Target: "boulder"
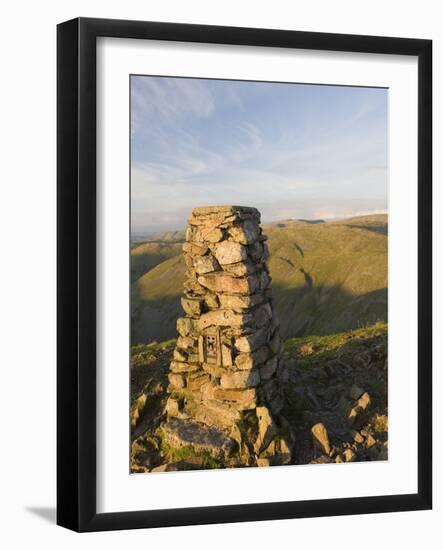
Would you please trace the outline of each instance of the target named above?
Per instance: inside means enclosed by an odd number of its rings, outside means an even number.
[[[222,459],[230,455],[236,446],[235,442],[225,435],[223,431],[214,427],[207,426],[198,422],[187,420],[183,420],[176,418],[171,418],[160,427],[167,444],[174,448],[179,448],[187,446],[192,446],[196,452],[205,451],[217,458]]]
[[[311,428],[311,432],[313,436],[314,442],[317,446],[318,445],[325,454],[329,455],[331,451],[331,448],[328,435],[326,428],[323,423],[317,423]]]

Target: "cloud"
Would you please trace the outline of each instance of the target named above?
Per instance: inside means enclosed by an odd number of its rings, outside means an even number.
[[[182,227],[191,208],[197,204],[240,203],[260,207],[265,220],[295,217],[338,217],[369,209],[385,210],[387,201],[386,95],[355,89],[331,90],[327,87],[279,85],[256,85],[249,83],[172,78],[133,77],[131,118],[134,131],[131,150],[132,156],[132,225],[135,230]]]

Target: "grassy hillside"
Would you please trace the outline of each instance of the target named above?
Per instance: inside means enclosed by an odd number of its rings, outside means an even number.
[[[282,337],[287,338],[308,335],[324,335],[361,327],[382,320],[387,321],[387,217],[382,215],[353,218],[341,221],[314,224],[307,221],[288,221],[265,225],[264,232],[268,235],[271,255],[269,262],[276,308],[281,321]],[[132,344],[175,337],[175,320],[181,313],[180,299],[185,268],[181,255],[181,244],[168,242],[157,242],[138,245],[131,250],[133,280],[132,289]]]
[[[146,242],[134,245],[131,249],[131,282],[135,281],[144,274],[162,262],[181,253],[181,242],[155,241],[157,242]]]

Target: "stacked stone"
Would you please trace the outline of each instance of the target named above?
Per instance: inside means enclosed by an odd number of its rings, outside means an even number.
[[[166,410],[169,418],[189,420],[221,430],[241,446],[253,449],[257,458],[267,448],[278,429],[274,420],[283,407],[282,384],[285,373],[282,362],[282,348],[278,322],[272,305],[271,279],[267,265],[269,251],[260,224],[260,213],[256,208],[235,206],[196,207],[190,216],[183,251],[187,268],[182,305],[185,315],[177,321],[178,338],[169,373],[169,397]],[[257,418],[254,441],[246,441],[241,429],[246,418],[251,418],[251,411]]]

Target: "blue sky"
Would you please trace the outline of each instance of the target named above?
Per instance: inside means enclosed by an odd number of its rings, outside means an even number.
[[[388,93],[385,89],[161,77],[131,76],[131,223],[133,232],[148,232],[182,228],[192,207],[215,204],[237,204],[257,207],[262,213],[262,221],[268,221],[292,218],[324,219],[387,211],[387,109]]]

